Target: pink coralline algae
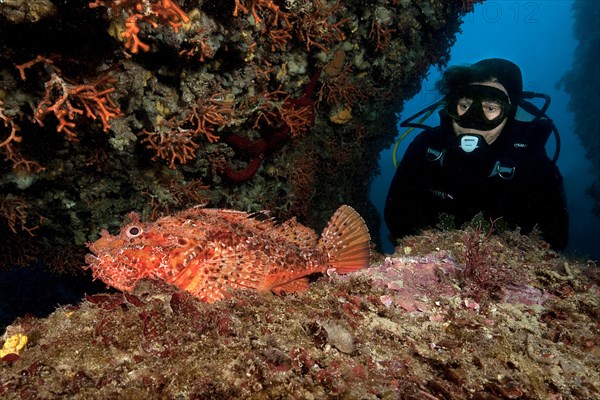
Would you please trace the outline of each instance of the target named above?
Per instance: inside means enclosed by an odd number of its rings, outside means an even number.
[[[541,305],[547,300],[553,297],[552,295],[540,289],[524,284],[511,284],[504,288],[503,289],[503,293],[502,300],[508,303],[521,303],[527,305]]]
[[[440,251],[423,256],[409,257],[386,257],[382,263],[360,272],[360,274],[371,279],[373,286],[389,289],[390,294],[382,297],[382,302],[387,305],[395,303],[407,311],[424,311],[430,309],[436,295],[455,296],[460,290],[457,285],[453,283],[453,278],[462,267],[446,252]]]
[[[447,251],[437,251],[423,256],[400,256],[396,254],[385,258],[381,263],[357,273],[369,279],[374,287],[387,289],[387,293],[381,296],[380,300],[387,307],[396,305],[409,312],[430,312],[439,306],[438,300],[443,297],[448,298],[460,296],[462,305],[467,309],[479,311],[479,303],[471,299],[468,293],[463,290],[465,283],[461,281],[464,266],[460,263]],[[540,305],[553,296],[526,283],[510,283],[501,288],[498,300],[508,303],[519,303],[527,305]]]

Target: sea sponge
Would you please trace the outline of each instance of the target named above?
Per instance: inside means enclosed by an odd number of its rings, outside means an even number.
[[[353,117],[351,108],[343,105],[332,110],[329,116],[330,121],[336,124],[340,124],[340,125],[348,123]]]

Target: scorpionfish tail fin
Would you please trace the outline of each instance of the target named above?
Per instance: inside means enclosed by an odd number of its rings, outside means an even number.
[[[319,242],[320,247],[327,253],[329,260],[329,266],[335,268],[337,273],[342,274],[352,272],[368,266],[370,258],[370,236],[367,225],[361,216],[351,207],[343,204],[333,215],[324,229]]]

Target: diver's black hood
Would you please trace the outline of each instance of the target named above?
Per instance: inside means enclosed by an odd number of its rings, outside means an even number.
[[[469,85],[486,82],[496,82],[503,86],[507,93],[510,102],[511,108],[507,113],[509,117],[514,116],[518,105],[523,95],[522,73],[519,67],[509,60],[498,58],[485,59],[471,65],[450,67],[443,73],[442,78],[436,85],[442,94],[448,99],[461,96],[468,91]]]
[[[497,82],[501,84],[507,91],[510,100],[513,105],[517,104],[522,95],[523,89],[521,69],[515,64],[509,60],[498,58],[483,59],[470,67],[477,71],[477,75],[482,77],[486,76],[496,78]]]

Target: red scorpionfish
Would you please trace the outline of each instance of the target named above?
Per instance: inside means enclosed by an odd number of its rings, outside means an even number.
[[[344,204],[333,215],[319,239],[314,231],[292,219],[278,225],[270,218],[260,220],[264,214],[250,214],[240,211],[195,207],[171,216],[163,217],[152,223],[142,223],[137,213],[129,213],[130,222],[123,227],[118,235],[112,236],[105,229],[98,240],[87,245],[92,253],[86,256],[86,261],[93,272],[94,277],[121,291],[131,291],[137,281],[142,278],[161,279],[191,293],[202,301],[213,302],[223,299],[234,289],[251,289],[279,294],[308,289],[308,275],[334,268],[339,275],[355,271],[368,266],[370,254],[370,237],[365,222],[353,208]]]

